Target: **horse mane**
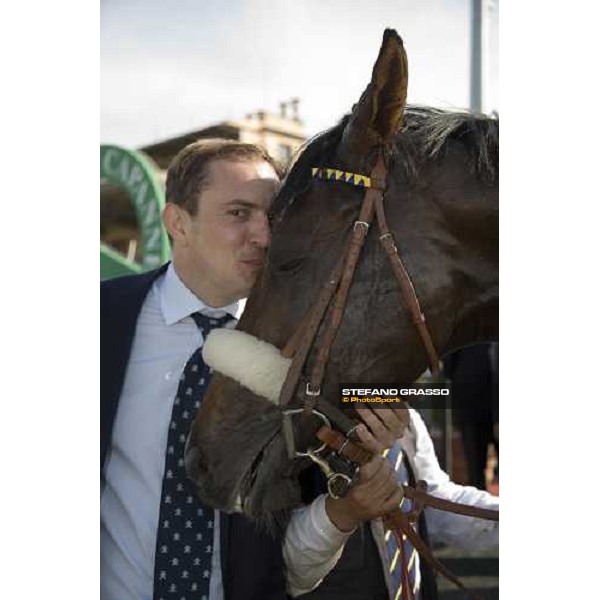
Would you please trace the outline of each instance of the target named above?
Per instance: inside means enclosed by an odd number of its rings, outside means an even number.
[[[492,183],[497,182],[498,172],[499,140],[499,122],[497,117],[490,117],[482,114],[465,111],[450,111],[429,107],[411,106],[406,109],[404,129],[399,137],[399,141],[410,139],[415,148],[419,163],[442,157],[451,140],[462,141],[470,159],[470,170],[483,180]],[[409,164],[404,164],[405,171],[409,169]]]
[[[499,138],[499,122],[497,118],[466,111],[453,111],[421,106],[406,106],[403,127],[394,140],[383,149],[391,164],[391,170],[411,181],[416,181],[422,167],[434,161],[441,160],[452,142],[460,142],[466,151],[468,159],[468,169],[486,183],[496,183],[498,175]],[[283,193],[278,195],[272,207],[273,213],[280,213],[292,202],[294,197],[306,190],[312,181],[311,167],[336,167],[330,163],[351,115],[345,115],[338,124],[306,141],[295,154],[284,178]]]

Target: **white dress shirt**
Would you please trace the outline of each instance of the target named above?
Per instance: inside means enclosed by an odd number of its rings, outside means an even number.
[[[353,532],[341,532],[330,521],[325,510],[325,495],[318,497],[310,506],[301,508],[295,511],[288,526],[283,549],[287,572],[288,593],[295,597],[314,589],[334,567],[341,556],[345,543]],[[429,433],[420,415],[410,408],[410,424],[400,441],[401,447],[409,461],[417,480],[426,480],[429,494],[449,500],[495,510],[499,510],[499,498],[477,488],[455,484],[439,465]],[[499,537],[499,523],[455,514],[426,507],[425,516],[431,538],[468,550],[477,550],[497,546]],[[372,530],[384,568],[387,585],[390,590],[389,563],[384,543],[384,532],[381,518],[370,522]]]
[[[113,428],[112,442],[105,465],[106,482],[101,494],[101,600],[153,600],[154,559],[169,422],[180,377],[189,358],[203,342],[202,335],[190,314],[197,311],[210,316],[220,317],[228,313],[239,318],[240,302],[217,309],[209,307],[184,286],[171,263],[165,274],[157,279],[145,300],[139,315],[131,352]],[[214,539],[209,600],[223,600],[223,594],[220,556],[219,513],[215,511]]]

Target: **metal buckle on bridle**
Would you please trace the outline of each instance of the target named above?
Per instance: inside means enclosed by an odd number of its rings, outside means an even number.
[[[320,385],[317,389],[313,391],[311,388],[311,383],[307,381],[305,392],[307,396],[318,396],[321,394],[321,390]]]
[[[397,255],[397,247],[395,239],[392,232],[388,231],[379,236],[379,241],[382,243],[384,239],[389,238],[391,243],[391,246],[396,253]]]
[[[309,449],[305,452],[297,451],[294,444],[292,458],[298,458],[311,457],[311,454],[317,455],[327,448],[327,443],[323,443],[316,449]],[[291,416],[297,414],[303,413],[305,408],[296,408],[294,409],[287,409],[282,412],[283,416],[288,418],[284,418],[284,428],[287,422],[291,427]],[[320,418],[327,427],[331,427],[331,423],[325,415],[317,410],[313,409],[311,414]],[[293,436],[293,431],[292,429],[291,434]],[[291,450],[288,447],[288,452]],[[292,436],[292,444],[293,442],[293,438]]]
[[[352,478],[344,473],[334,471],[331,467],[328,462],[309,449],[307,453],[308,457],[316,464],[317,464],[325,476],[326,478],[328,493],[333,499],[338,499],[344,496],[352,484]]]

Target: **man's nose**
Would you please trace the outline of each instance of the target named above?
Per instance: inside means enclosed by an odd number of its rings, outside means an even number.
[[[252,246],[262,248],[267,248],[270,243],[271,235],[268,217],[266,214],[259,214],[253,221],[250,233]]]

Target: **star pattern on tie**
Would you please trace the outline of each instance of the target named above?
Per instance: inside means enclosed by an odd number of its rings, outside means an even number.
[[[211,371],[202,359],[201,348],[198,348],[187,361],[180,379],[169,425],[156,545],[153,600],[207,600],[208,596],[212,562],[214,515],[213,509],[202,504],[197,497],[195,486],[187,477],[185,470],[184,453],[189,428],[193,422],[210,379]],[[208,317],[199,313],[191,314],[204,339],[213,328],[222,327],[233,318],[228,315],[221,318]]]
[[[389,561],[389,568],[392,584],[392,600],[398,600],[409,598],[419,599],[419,590],[420,580],[418,576],[419,566],[419,556],[406,536],[402,534],[402,548],[398,544],[396,538],[390,529],[385,534],[386,549]],[[398,483],[405,485],[409,483],[409,473],[406,463],[406,459],[398,441],[390,449],[385,451],[384,455],[392,466],[396,473]],[[401,510],[405,513],[411,512],[413,505],[412,500],[404,497],[400,505]],[[403,590],[403,580],[402,576],[403,564],[408,576],[408,581],[412,594],[407,590]]]

